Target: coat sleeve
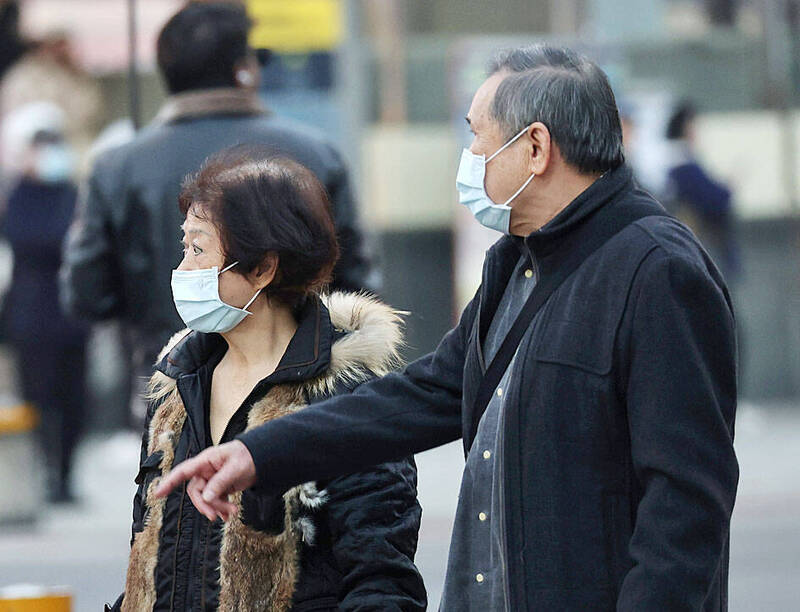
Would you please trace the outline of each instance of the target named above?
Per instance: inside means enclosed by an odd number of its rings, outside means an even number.
[[[101,320],[113,317],[121,311],[123,302],[120,269],[113,245],[110,214],[110,197],[104,193],[100,183],[101,170],[95,169],[81,190],[76,214],[65,241],[60,281],[60,297],[64,310],[74,317],[92,320]]]
[[[416,551],[421,515],[421,509],[416,497],[416,469],[412,459],[399,462],[379,465],[364,472],[336,479],[325,488],[328,493],[328,526],[331,534],[333,555],[343,576],[340,592],[339,610],[365,612],[370,610],[409,611],[424,611],[427,605],[425,588],[421,577],[413,561]]]
[[[734,320],[726,290],[696,263],[655,249],[642,265],[633,289],[633,313],[629,349],[630,366],[627,377],[627,408],[633,468],[640,498],[635,514],[629,553],[634,564],[622,582],[618,610],[699,610],[720,572],[726,573],[729,526],[738,480],[738,465],[732,444],[736,398],[736,377]]]
[[[379,463],[398,460],[457,439],[461,436],[461,401],[466,341],[475,315],[477,301],[475,297],[463,312],[459,324],[444,337],[435,351],[410,364],[404,371],[390,374],[362,385],[352,393],[340,395],[311,406],[303,411],[269,422],[238,437],[247,447],[255,463],[259,488],[268,493],[280,493],[297,484],[313,480],[323,480],[359,471]],[[316,448],[315,453],[298,453],[297,448]]]

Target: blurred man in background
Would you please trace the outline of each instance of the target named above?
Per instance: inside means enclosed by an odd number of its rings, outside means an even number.
[[[346,168],[338,152],[312,129],[303,129],[273,116],[258,99],[259,65],[247,42],[250,23],[243,8],[233,3],[190,3],[165,24],[157,43],[158,66],[170,95],[153,123],[131,142],[103,154],[95,161],[66,245],[62,297],[68,310],[74,315],[96,321],[121,316],[130,334],[134,367],[143,381],[150,375],[158,350],[183,325],[172,304],[169,271],[181,260],[180,229],[182,219],[176,202],[184,176],[197,170],[205,158],[222,148],[241,143],[259,144],[301,162],[316,174],[330,194],[342,255],[335,269],[333,287],[354,290],[365,288],[369,265],[362,253],[362,240],[356,218],[356,207]]]
[[[47,470],[49,500],[56,503],[73,501],[71,477],[74,451],[85,420],[86,401],[85,378],[86,330],[81,326],[65,319],[59,306],[57,276],[61,261],[61,247],[73,213],[77,196],[73,180],[77,156],[65,139],[66,116],[62,110],[49,102],[37,102],[22,107],[5,117],[6,128],[16,130],[23,145],[16,153],[23,172],[9,192],[2,229],[13,253],[13,276],[4,304],[4,329],[16,353],[23,398],[35,406],[40,416],[40,437]]]

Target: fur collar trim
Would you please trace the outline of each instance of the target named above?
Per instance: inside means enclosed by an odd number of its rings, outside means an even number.
[[[313,510],[325,504],[327,495],[312,482],[295,487],[284,495],[286,509],[284,531],[277,536],[257,531],[242,523],[241,512],[225,525],[220,552],[219,610],[266,609],[280,611],[290,608],[298,574],[300,541],[312,546],[314,535]],[[277,385],[253,405],[248,416],[247,430],[279,417],[304,408],[308,397],[330,393],[342,384],[355,385],[375,375],[383,375],[401,363],[398,352],[402,345],[401,314],[374,298],[361,294],[335,293],[321,298],[335,330],[345,333],[333,343],[327,371],[314,379]],[[142,532],[136,534],[131,552],[123,610],[150,610],[157,596],[154,580],[165,501],[152,499],[151,491],[158,481],[156,477],[144,493],[148,519]],[[162,474],[170,470],[174,461],[174,451],[187,415],[174,379],[157,370],[151,380],[149,398],[158,404],[148,431],[148,455],[161,452],[163,457],[159,465]],[[185,330],[175,335],[165,348],[159,360],[174,350],[189,333]],[[241,504],[241,492],[231,497],[235,503]]]
[[[323,395],[333,392],[341,383],[354,385],[368,379],[373,375],[382,376],[402,365],[400,350],[404,347],[402,317],[408,313],[393,309],[376,298],[363,293],[335,292],[320,298],[328,312],[333,329],[344,334],[332,344],[329,370],[321,376],[307,382],[307,391],[312,395]],[[167,395],[175,388],[176,380],[157,370],[148,384],[148,400],[157,400]],[[159,363],[192,333],[188,328],[174,335],[160,353],[156,363]]]

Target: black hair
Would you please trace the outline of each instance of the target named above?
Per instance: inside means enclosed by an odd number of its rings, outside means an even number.
[[[314,174],[306,167],[294,161],[251,146],[238,146],[224,150],[208,159],[197,173],[186,178],[179,199],[179,207],[184,216],[189,212],[214,224],[220,235],[226,266],[238,262],[232,271],[243,275],[261,268],[271,253],[278,254],[278,266],[274,280],[265,290],[265,294],[293,307],[301,306],[306,297],[321,290],[330,280],[339,252],[335,228],[326,191]]]
[[[157,45],[157,61],[168,91],[173,94],[189,90],[236,86],[235,71],[236,63],[247,57],[251,52],[248,45],[248,34],[251,24],[244,7],[228,2],[191,2],[167,22],[159,34]]]
[[[676,140],[685,138],[687,135],[687,129],[689,124],[696,116],[696,110],[693,104],[688,101],[683,101],[677,105],[668,121],[665,135],[668,140]]]
[[[601,173],[624,164],[621,124],[614,94],[605,73],[593,62],[586,57],[570,49],[539,44],[501,52],[489,65],[489,75],[504,71],[511,73],[500,83],[492,102],[491,113],[504,130],[506,138],[510,138],[531,123],[538,121],[546,126],[566,162],[584,173]]]

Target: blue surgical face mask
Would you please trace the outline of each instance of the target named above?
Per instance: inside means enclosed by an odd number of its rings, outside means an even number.
[[[187,327],[198,332],[211,333],[224,333],[236,327],[246,316],[252,314],[246,310],[260,294],[260,289],[242,309],[228,305],[219,298],[218,276],[239,263],[235,262],[219,272],[216,266],[209,269],[191,270],[173,270],[171,284],[174,302],[177,310]]]
[[[456,184],[459,194],[459,202],[467,207],[481,224],[491,229],[507,234],[509,233],[511,208],[509,204],[524,190],[534,177],[534,172],[515,193],[502,204],[497,204],[492,201],[485,190],[485,181],[486,165],[525,133],[527,126],[488,158],[483,155],[476,155],[466,148],[462,151],[461,158],[456,180]]]
[[[36,156],[35,169],[36,177],[42,182],[52,184],[63,182],[70,180],[74,171],[75,163],[74,155],[66,145],[62,144],[49,144],[41,146]]]

